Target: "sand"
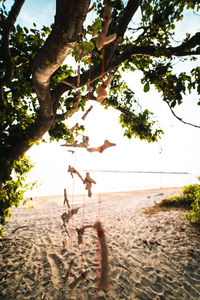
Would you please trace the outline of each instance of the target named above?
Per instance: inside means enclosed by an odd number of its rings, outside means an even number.
[[[3,245],[0,249],[0,299],[16,300],[33,299],[50,299],[55,300],[72,299],[107,299],[111,300],[122,299],[126,300],[171,299],[181,300],[200,299],[200,238],[198,229],[189,225],[181,210],[162,211],[153,215],[144,215],[143,210],[153,205],[154,201],[158,202],[165,197],[177,194],[182,188],[164,188],[160,189],[93,195],[91,199],[86,196],[75,196],[74,201],[81,202],[73,207],[80,206],[78,214],[74,216],[74,220],[69,223],[68,230],[71,235],[70,239],[61,229],[62,222],[60,215],[68,209],[63,204],[63,197],[40,197],[33,200],[34,209],[29,210],[24,207],[14,209],[5,231]],[[101,200],[101,220],[106,233],[109,255],[109,289],[96,291],[96,282],[97,266],[99,259],[96,251],[97,247],[97,238],[95,230],[87,229],[84,234],[83,247],[77,243],[77,235],[74,229],[81,226],[83,211],[81,203],[84,199],[85,204],[84,213],[84,225],[94,224],[98,218],[99,208],[98,201]],[[70,286],[80,275],[81,269],[88,272],[87,277],[71,290]],[[72,257],[74,261],[70,276],[65,278]],[[18,226],[28,226],[19,229],[12,233]]]

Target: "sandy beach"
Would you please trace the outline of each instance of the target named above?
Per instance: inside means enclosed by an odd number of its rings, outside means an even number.
[[[80,207],[79,211],[68,224],[67,229],[70,237],[63,231],[61,215],[68,210],[63,204],[63,196],[46,197],[34,198],[30,204],[35,206],[32,210],[22,206],[13,210],[13,214],[6,227],[4,239],[0,251],[0,299],[5,300],[43,299],[60,300],[69,299],[73,300],[84,299],[114,300],[118,299],[143,300],[153,299],[200,300],[200,238],[198,229],[189,225],[181,210],[162,211],[152,215],[145,215],[143,211],[162,199],[179,193],[182,188],[164,188],[150,190],[92,195],[92,199],[85,196],[74,196],[74,208]],[[80,228],[83,223],[83,213],[82,200],[85,204],[84,211],[84,225],[93,225],[97,220],[100,211],[102,224],[105,230],[109,259],[109,286],[107,290],[96,290],[96,284],[97,266],[100,261],[97,252],[97,235],[94,229],[85,230],[83,238],[83,244],[78,245],[76,227]],[[86,278],[80,280],[78,284],[74,287],[76,280],[80,277],[81,271],[88,271]],[[71,258],[74,262],[69,273]],[[99,209],[99,202],[101,202],[101,212]]]

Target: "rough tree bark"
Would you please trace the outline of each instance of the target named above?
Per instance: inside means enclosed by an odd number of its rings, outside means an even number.
[[[59,98],[55,99],[50,90],[50,77],[60,66],[64,60],[70,53],[73,47],[78,43],[82,29],[84,21],[86,17],[90,2],[90,0],[76,0],[72,1],[62,0],[57,0],[56,5],[56,10],[55,21],[51,32],[44,45],[40,50],[34,60],[33,67],[33,85],[39,100],[40,106],[40,110],[38,118],[30,131],[29,136],[24,138],[21,142],[11,148],[11,156],[14,160],[21,156],[32,146],[33,142],[41,138],[51,127],[55,119],[56,111],[53,109],[55,101],[59,102]]]

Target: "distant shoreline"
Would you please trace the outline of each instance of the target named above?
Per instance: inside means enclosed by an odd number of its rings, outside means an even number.
[[[145,174],[143,173],[152,174],[183,174],[188,175],[192,173],[186,172],[181,172],[177,171],[179,172],[171,171],[133,171],[127,170],[129,171],[121,170],[100,170],[86,169],[88,170],[84,170],[82,171],[97,172],[114,173],[140,173]]]
[[[151,188],[147,188],[128,190],[114,191],[95,193],[94,192],[92,198],[88,198],[86,193],[81,193],[75,194],[77,193],[72,194],[68,194],[68,197],[73,198],[74,201],[75,199],[76,205],[80,200],[81,202],[84,196],[88,201],[93,201],[93,199],[99,197],[99,196],[103,197],[103,196],[128,195],[136,194],[151,193],[155,192],[156,193],[160,193],[166,191],[173,191],[177,190],[177,192],[180,192],[183,187],[184,186],[177,186],[173,187],[169,187]],[[26,200],[30,198],[32,198],[37,201],[47,201],[51,199],[55,201],[64,199],[64,195],[62,194],[54,194],[50,195],[42,195],[29,197],[25,197]]]

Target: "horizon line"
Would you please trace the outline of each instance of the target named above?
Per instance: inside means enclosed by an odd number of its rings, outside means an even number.
[[[188,172],[172,171],[136,171],[126,170],[128,171],[124,170],[104,170],[88,169],[84,169],[86,170],[82,170],[85,171],[100,172],[117,173],[142,173],[159,174],[183,174],[187,175],[192,174]]]

